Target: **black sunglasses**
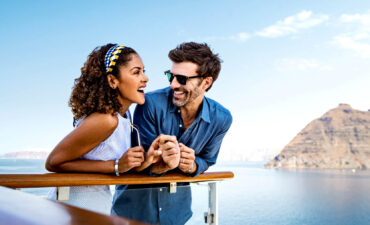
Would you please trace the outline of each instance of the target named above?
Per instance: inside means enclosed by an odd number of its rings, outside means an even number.
[[[171,73],[170,70],[165,71],[164,73],[167,77],[170,83],[173,81],[173,80],[175,76],[177,80],[181,85],[186,85],[186,83],[188,79],[196,78],[200,78],[204,77],[200,75],[196,76],[192,76],[188,77],[183,75],[175,74]]]

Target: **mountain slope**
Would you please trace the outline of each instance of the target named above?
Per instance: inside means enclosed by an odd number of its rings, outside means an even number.
[[[353,109],[348,104],[341,104],[336,108],[332,109],[319,118],[310,123],[287,145],[283,149],[277,156],[264,166],[268,168],[359,168],[370,168],[370,111],[361,111]]]

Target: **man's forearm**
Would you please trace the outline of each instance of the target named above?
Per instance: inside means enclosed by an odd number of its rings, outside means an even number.
[[[189,174],[193,174],[197,169],[197,165],[194,159],[192,166],[188,172]]]
[[[133,169],[137,172],[140,172],[145,169],[151,165],[151,162],[145,161],[140,165],[142,166],[136,167]]]
[[[162,174],[170,170],[170,169],[165,162],[161,161],[159,162],[158,162],[152,165],[152,173],[157,174]]]
[[[202,173],[206,171],[209,167],[209,166],[213,164],[209,163],[209,159],[206,159],[199,156],[197,156],[194,162],[195,166],[194,164],[195,169],[192,171],[191,176],[197,176]]]

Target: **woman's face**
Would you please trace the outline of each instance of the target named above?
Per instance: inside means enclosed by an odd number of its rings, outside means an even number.
[[[115,79],[116,87],[117,92],[118,90],[118,98],[120,102],[123,106],[128,106],[133,103],[144,104],[145,100],[144,93],[144,89],[148,80],[148,79],[144,73],[144,66],[142,61],[140,57],[136,54],[131,54],[131,60],[124,66],[118,66],[119,74],[119,79]]]

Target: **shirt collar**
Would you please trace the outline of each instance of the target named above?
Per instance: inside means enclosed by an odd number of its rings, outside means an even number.
[[[208,101],[206,97],[204,97],[202,102],[201,111],[199,115],[200,115],[200,119],[201,117],[205,122],[210,123],[209,109],[209,105]]]
[[[205,122],[210,123],[209,108],[209,104],[207,99],[204,95],[200,108],[201,106],[201,110],[196,120],[199,120],[200,118],[205,121]],[[177,111],[178,109],[179,111],[179,107],[175,106],[172,101],[172,92],[170,89],[169,100],[169,111],[172,112],[172,113]]]

